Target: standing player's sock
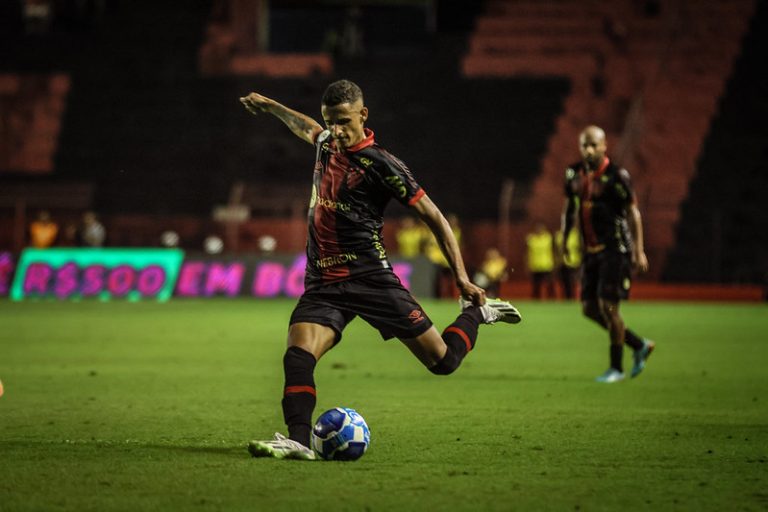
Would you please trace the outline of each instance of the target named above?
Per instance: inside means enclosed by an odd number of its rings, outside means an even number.
[[[282,405],[285,423],[288,427],[289,438],[299,442],[306,446],[310,446],[310,436],[312,420],[312,414],[316,404],[316,392],[313,374],[316,363],[314,356],[310,353],[298,347],[288,347],[283,359],[285,379],[284,396],[282,400]]]
[[[474,347],[477,337],[479,324],[482,322],[482,314],[479,308],[475,307],[469,307],[462,312],[453,323],[444,330],[442,336],[447,346],[447,350],[445,356],[436,364],[428,369],[433,373],[440,375],[446,375],[451,373],[457,369],[468,352]]]
[[[610,344],[610,361],[611,367],[619,371],[619,372],[623,372],[623,344]]]
[[[634,332],[627,328],[625,331],[625,343],[629,346],[634,350],[640,350],[644,345],[642,338],[638,337]]]

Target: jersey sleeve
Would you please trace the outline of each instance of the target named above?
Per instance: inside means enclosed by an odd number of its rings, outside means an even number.
[[[565,169],[564,188],[564,193],[565,197],[569,199],[576,195],[573,183],[576,177],[576,172],[573,167],[569,167]]]
[[[392,197],[399,201],[403,205],[410,206],[416,203],[425,195],[425,191],[421,187],[416,181],[408,167],[401,161],[392,155],[387,153],[383,153],[380,160],[377,162],[376,169],[382,181],[383,185]]]
[[[629,172],[625,168],[620,168],[617,174],[616,186],[617,192],[625,204],[630,204],[636,202],[636,199]]]

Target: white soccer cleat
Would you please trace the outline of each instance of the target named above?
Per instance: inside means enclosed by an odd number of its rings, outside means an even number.
[[[261,441],[251,441],[248,445],[248,450],[253,457],[270,457],[280,459],[315,460],[316,456],[314,451],[298,442],[287,438],[279,433],[275,433],[273,440]]]
[[[621,381],[625,379],[625,374],[613,368],[609,368],[605,373],[599,376],[595,379],[597,382],[604,383],[613,383]]]
[[[520,322],[522,318],[518,310],[509,302],[498,299],[487,298],[486,302],[483,306],[479,306],[483,317],[483,323],[488,324],[492,324],[498,321],[507,323],[516,324]],[[462,311],[475,305],[470,300],[460,297],[459,301]]]
[[[655,342],[648,340],[643,340],[643,346],[638,350],[634,351],[633,357],[634,359],[634,364],[631,373],[631,377],[633,378],[639,375],[644,369],[648,358],[655,348]]]

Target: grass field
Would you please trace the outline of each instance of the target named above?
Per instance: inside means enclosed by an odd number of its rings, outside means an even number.
[[[281,461],[250,458],[245,443],[283,429],[280,407],[284,337],[293,301],[173,301],[168,303],[112,303],[0,302],[0,377],[6,389],[0,400],[0,511],[41,510],[260,510],[388,511],[393,510],[768,510],[768,308],[761,304],[627,303],[623,309],[628,325],[659,343],[645,373],[636,379],[612,385],[599,385],[592,380],[607,367],[607,336],[580,317],[577,304],[520,302],[523,324],[482,327],[480,341],[457,374],[447,377],[431,376],[397,341],[385,342],[360,319],[352,323],[339,346],[318,365],[318,412],[337,405],[354,407],[365,417],[373,432],[370,451],[354,463]],[[454,303],[424,301],[425,309],[440,327],[455,317]]]

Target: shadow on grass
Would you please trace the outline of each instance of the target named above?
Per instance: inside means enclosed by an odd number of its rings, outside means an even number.
[[[237,445],[209,446],[199,445],[178,445],[154,443],[144,443],[137,441],[126,442],[98,440],[67,440],[63,441],[41,440],[11,440],[7,441],[0,441],[0,447],[4,447],[2,451],[13,452],[32,452],[42,450],[48,450],[51,445],[55,445],[59,451],[66,450],[83,454],[85,450],[90,453],[96,454],[108,450],[116,452],[131,452],[147,450],[156,450],[179,454],[185,454],[218,455],[227,457],[248,458],[252,456],[248,453],[247,444]]]
[[[229,457],[246,458],[251,457],[245,444],[236,446],[184,446],[156,444],[139,444],[135,447],[146,449],[168,451],[177,453],[194,454],[220,455]]]

